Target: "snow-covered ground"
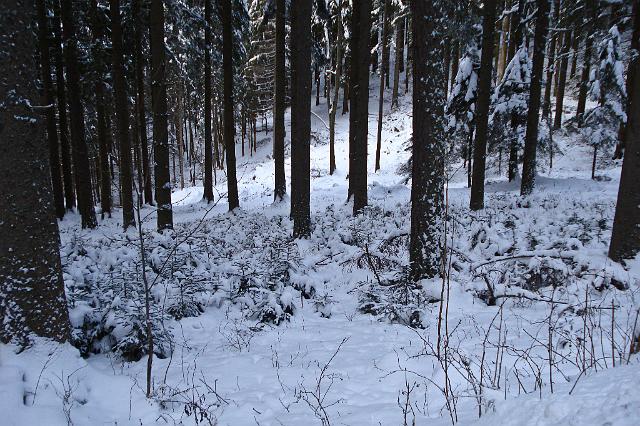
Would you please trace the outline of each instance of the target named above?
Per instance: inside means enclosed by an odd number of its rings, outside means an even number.
[[[234,300],[229,289],[245,264],[270,261],[262,256],[273,238],[285,240],[291,233],[287,201],[273,205],[273,166],[269,134],[260,134],[257,154],[238,158],[241,212],[227,214],[225,181],[218,175],[216,206],[202,204],[202,187],[174,191],[173,198],[177,240],[193,231],[180,247],[181,256],[192,256],[199,277],[208,277],[196,298],[203,311],[200,316],[165,321],[171,335],[171,356],[153,363],[153,398],[145,398],[146,359],[129,363],[110,353],[82,358],[76,348],[43,342],[18,355],[12,346],[0,345],[0,423],[10,425],[106,424],[333,425],[473,424],[536,425],[636,425],[640,406],[638,357],[628,358],[629,339],[637,320],[640,268],[637,262],[625,270],[606,258],[619,176],[619,165],[604,161],[599,182],[590,179],[591,151],[570,135],[555,135],[560,150],[550,171],[543,158],[534,197],[521,201],[518,182],[509,183],[497,173],[497,160],[489,159],[486,210],[470,213],[465,170],[458,167],[449,182],[451,269],[450,282],[426,282],[420,294],[386,290],[379,282],[391,282],[407,263],[406,248],[410,192],[406,177],[399,171],[408,159],[407,145],[411,132],[411,110],[408,96],[395,112],[386,107],[381,170],[373,174],[374,156],[370,155],[369,198],[372,209],[362,218],[352,218],[346,201],[348,119],[338,114],[336,145],[337,172],[330,177],[326,103],[314,108],[312,159],[312,218],[315,226],[311,240],[292,243],[297,257],[290,278],[299,286],[282,288],[276,296],[282,306],[290,306],[294,314],[278,325],[262,324],[247,314],[252,303]],[[62,253],[68,292],[80,292],[85,281],[97,286],[127,264],[136,265],[136,231],[121,232],[118,211],[92,232],[80,230],[78,217],[71,215],[61,223]],[[161,264],[172,239],[151,235],[156,220],[150,207],[143,209],[152,261]],[[92,304],[85,300],[71,309],[73,323],[80,326]],[[423,328],[411,328],[401,323],[416,311]],[[374,153],[376,116],[370,115],[370,153]],[[409,298],[409,312],[398,306],[398,296]],[[363,306],[373,307],[379,315],[363,313]],[[376,111],[377,99],[371,98],[370,112]],[[157,305],[161,304],[163,291],[157,290]],[[311,288],[315,294],[309,299],[302,296]],[[287,144],[287,175],[290,166]]]

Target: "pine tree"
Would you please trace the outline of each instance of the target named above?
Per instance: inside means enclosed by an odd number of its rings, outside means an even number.
[[[286,193],[286,185],[284,159],[285,155],[284,150],[285,128],[284,120],[285,110],[286,75],[285,58],[285,41],[286,35],[285,16],[286,12],[285,8],[286,0],[275,0],[276,41],[275,48],[275,95],[273,149],[275,174],[274,191],[274,201],[281,201]]]
[[[211,34],[212,30],[211,11],[211,0],[205,0],[205,44],[204,48],[205,52],[204,57],[204,125],[205,129],[204,148],[204,198],[208,203],[212,202],[214,198],[213,191],[213,178],[212,174],[213,170],[212,147],[213,142],[212,137],[212,114],[211,110],[212,94],[211,53],[212,45]]]
[[[30,106],[39,104],[36,86],[37,70],[33,54],[36,47],[35,32],[31,23],[35,6],[32,0],[11,0],[3,3],[3,11],[0,15],[0,27],[4,33],[0,40],[0,128],[0,226],[0,301],[0,341],[27,345],[32,334],[63,342],[69,338],[69,318],[65,298],[59,248],[59,237],[52,191],[48,149],[41,115]]]
[[[91,188],[90,172],[87,145],[85,131],[84,110],[80,97],[80,75],[78,57],[78,51],[76,35],[76,19],[71,0],[61,0],[61,14],[63,27],[64,57],[67,79],[67,92],[74,95],[69,97],[69,110],[70,114],[72,155],[75,175],[75,179],[78,202],[78,206],[81,216],[82,227],[91,229],[97,227],[97,222],[95,214],[93,195]]]
[[[150,17],[151,78],[153,119],[153,133],[155,174],[155,196],[157,204],[157,230],[173,229],[173,218],[171,200],[171,189],[169,165],[169,154],[166,83],[165,63],[164,18],[164,6],[162,0],[151,0]]]
[[[349,91],[350,101],[349,134],[349,198],[353,197],[353,213],[358,215],[367,204],[367,170],[368,132],[369,68],[371,54],[369,47],[371,28],[371,0],[361,0],[353,3],[352,14],[350,49],[351,54]]]
[[[544,55],[548,26],[549,0],[536,0],[537,7],[536,18],[536,25],[534,39],[531,80],[528,109],[523,162],[523,174],[521,184],[521,195],[525,196],[531,194],[535,185],[536,163],[536,154],[538,139],[538,132],[541,96],[542,77],[544,66]]]
[[[112,52],[112,68],[114,87],[114,94],[118,139],[120,155],[120,166],[119,171],[121,191],[121,200],[123,216],[123,226],[125,230],[129,227],[135,225],[133,206],[133,177],[131,153],[131,142],[129,130],[129,111],[127,91],[123,61],[122,30],[120,14],[120,0],[110,0]]]
[[[230,212],[239,207],[239,202],[236,172],[235,141],[234,107],[233,95],[234,83],[233,54],[233,19],[232,4],[231,0],[222,0],[223,47],[223,69],[224,111],[224,124],[223,128],[224,144],[226,155],[228,199]]]
[[[446,96],[443,61],[444,57],[443,44],[446,26],[446,9],[447,0],[412,0],[410,4],[413,21],[413,108],[412,165],[410,252],[411,275],[414,281],[437,276],[441,270],[441,260],[443,224],[445,136],[443,127]]]
[[[475,140],[473,154],[473,173],[471,190],[470,207],[473,211],[484,208],[484,186],[488,129],[488,120],[493,64],[493,54],[496,8],[497,0],[486,0],[484,4],[481,63],[479,73],[477,111],[475,116],[476,124]]]
[[[627,124],[625,128],[625,138],[626,144],[615,215],[613,224],[611,241],[609,249],[609,257],[615,261],[620,262],[626,259],[633,259],[640,251],[640,185],[638,185],[638,177],[640,173],[640,77],[640,60],[636,51],[629,65],[629,75],[634,75],[629,96],[632,101],[629,105]],[[634,27],[638,28],[640,24],[640,16],[638,7],[636,3]]]
[[[583,131],[584,137],[593,148],[592,178],[595,178],[596,162],[598,150],[613,146],[617,142],[620,125],[626,121],[625,107],[626,99],[626,93],[620,49],[620,36],[617,26],[613,26],[601,42],[599,50],[599,59],[596,67],[592,70],[589,85],[589,98],[598,104],[585,114]]]

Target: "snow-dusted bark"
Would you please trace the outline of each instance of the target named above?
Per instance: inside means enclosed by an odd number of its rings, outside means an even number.
[[[4,35],[0,38],[0,171],[0,297],[0,341],[26,343],[31,334],[47,337],[63,342],[69,338],[69,319],[65,300],[59,249],[59,238],[52,193],[48,149],[44,134],[42,110],[32,107],[38,105],[37,70],[33,55],[36,45],[32,24],[34,1],[10,1],[0,14],[0,26]]]
[[[414,280],[433,277],[439,274],[441,261],[441,246],[443,238],[443,211],[445,138],[444,131],[444,113],[446,98],[444,59],[444,44],[446,28],[446,18],[445,9],[447,0],[412,0],[411,9],[413,20],[413,112],[411,214],[410,253],[411,273]]]

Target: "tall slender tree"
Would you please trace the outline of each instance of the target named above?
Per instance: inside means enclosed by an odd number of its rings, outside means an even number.
[[[390,20],[389,15],[391,7],[390,0],[384,0],[383,14],[382,53],[380,72],[379,103],[378,114],[377,137],[375,164],[375,171],[380,170],[380,162],[382,142],[382,132],[385,88],[389,85],[388,79],[388,75],[390,48],[389,50],[387,44],[389,37]]]
[[[370,50],[369,45],[371,29],[371,0],[361,0],[353,3],[352,10],[352,15],[350,47],[350,81],[349,86],[350,106],[349,129],[349,198],[353,197],[353,213],[358,215],[367,204],[367,162],[368,140],[368,126],[369,76]]]
[[[444,113],[446,101],[446,84],[444,76],[445,70],[443,66],[444,52],[443,42],[446,31],[446,0],[411,0],[410,4],[413,22],[413,55],[412,59],[413,85],[413,110],[411,216],[410,243],[409,248],[412,279],[416,281],[437,276],[441,271],[441,260],[443,228],[444,174],[445,139],[444,130]]]
[[[596,0],[585,0],[585,31],[585,46],[583,56],[583,61],[576,114],[579,124],[581,124],[585,110],[587,97],[589,86],[589,82],[591,71],[591,63],[593,54],[594,32],[597,15]]]
[[[473,153],[474,157],[470,204],[471,210],[478,210],[484,208],[484,183],[485,177],[488,123],[493,65],[493,56],[495,23],[497,0],[484,0],[482,47],[481,62],[478,77],[478,92],[477,111],[475,116],[476,124],[475,142]]]
[[[284,150],[285,128],[284,120],[285,110],[286,73],[285,60],[285,39],[286,35],[285,16],[285,8],[286,0],[275,0],[275,15],[276,30],[275,43],[275,93],[274,116],[273,151],[275,171],[274,201],[281,201],[286,193],[286,188],[284,158]]]
[[[74,95],[69,97],[69,105],[72,148],[72,155],[75,174],[75,182],[78,200],[78,206],[81,216],[82,228],[95,228],[97,224],[95,213],[93,194],[91,187],[90,172],[84,122],[84,109],[79,94],[81,93],[76,30],[75,26],[77,21],[73,8],[72,0],[61,0],[61,14],[63,27],[64,59],[67,77],[67,92]]]
[[[157,204],[157,229],[160,231],[173,228],[173,218],[171,200],[171,188],[169,162],[169,154],[166,81],[165,66],[164,15],[164,9],[163,0],[151,0],[150,17],[151,76],[153,120],[153,130],[155,173],[155,196]]]
[[[129,130],[129,107],[123,61],[122,30],[120,14],[120,0],[110,0],[112,52],[112,65],[114,92],[115,110],[117,122],[117,131],[120,156],[119,172],[121,191],[121,200],[123,216],[123,226],[125,230],[129,227],[135,225],[133,202],[133,177],[131,152],[131,142]]]
[[[640,174],[640,77],[640,60],[636,51],[631,60],[629,67],[629,75],[634,75],[628,96],[631,100],[628,112],[628,120],[625,129],[625,143],[626,143],[615,215],[609,252],[609,258],[619,262],[625,259],[633,259],[640,251],[640,186],[637,181]],[[636,0],[635,9],[635,29],[640,28],[640,11]]]
[[[51,74],[50,48],[49,37],[49,28],[45,0],[37,0],[38,32],[40,60],[43,88],[42,87],[44,105],[49,106],[46,110],[46,128],[49,150],[51,178],[56,216],[62,220],[65,213],[64,197],[59,155],[59,148],[55,117],[55,104]]]
[[[572,40],[572,31],[566,30],[563,36],[563,44],[561,52],[560,65],[558,72],[558,91],[556,97],[556,102],[555,117],[553,127],[555,129],[559,129],[562,124],[563,109],[566,85],[568,68],[568,62]]]
[[[527,119],[527,126],[525,136],[525,141],[523,165],[523,174],[521,184],[521,195],[525,196],[531,194],[535,185],[536,163],[536,157],[541,96],[542,77],[544,65],[544,55],[549,19],[549,0],[536,0],[537,8],[533,51],[532,70]]]
[[[35,4],[32,0],[9,0],[3,3],[3,11],[0,15],[0,26],[3,34],[0,38],[0,125],[0,225],[0,304],[0,341],[28,345],[32,334],[62,342],[69,338],[69,318],[65,299],[59,248],[59,238],[51,182],[48,149],[43,130],[42,116],[30,106],[39,104],[36,85],[37,69],[33,55],[36,45],[32,21]]]
[[[292,76],[291,99],[292,103],[291,130],[291,147],[292,151],[291,172],[291,216],[294,222],[293,237],[308,237],[311,231],[310,210],[310,156],[311,108],[310,110],[312,81],[311,74],[311,49],[312,45],[311,26],[312,0],[298,0],[291,9],[291,68]]]
[[[212,202],[214,198],[213,191],[213,178],[212,174],[214,165],[212,161],[212,87],[211,58],[212,40],[211,33],[212,29],[211,14],[211,0],[205,0],[205,35],[204,78],[205,89],[204,98],[204,125],[205,129],[204,152],[204,198],[208,203]]]
[[[223,99],[224,109],[223,128],[224,146],[226,155],[227,179],[229,210],[231,211],[239,207],[239,200],[236,173],[235,136],[234,109],[233,91],[234,87],[233,68],[233,12],[231,0],[222,0],[223,42]]]

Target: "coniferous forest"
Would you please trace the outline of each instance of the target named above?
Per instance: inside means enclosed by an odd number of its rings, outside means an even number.
[[[179,424],[230,425],[637,425],[640,408],[640,0],[3,0],[0,10],[0,407],[5,425]]]

